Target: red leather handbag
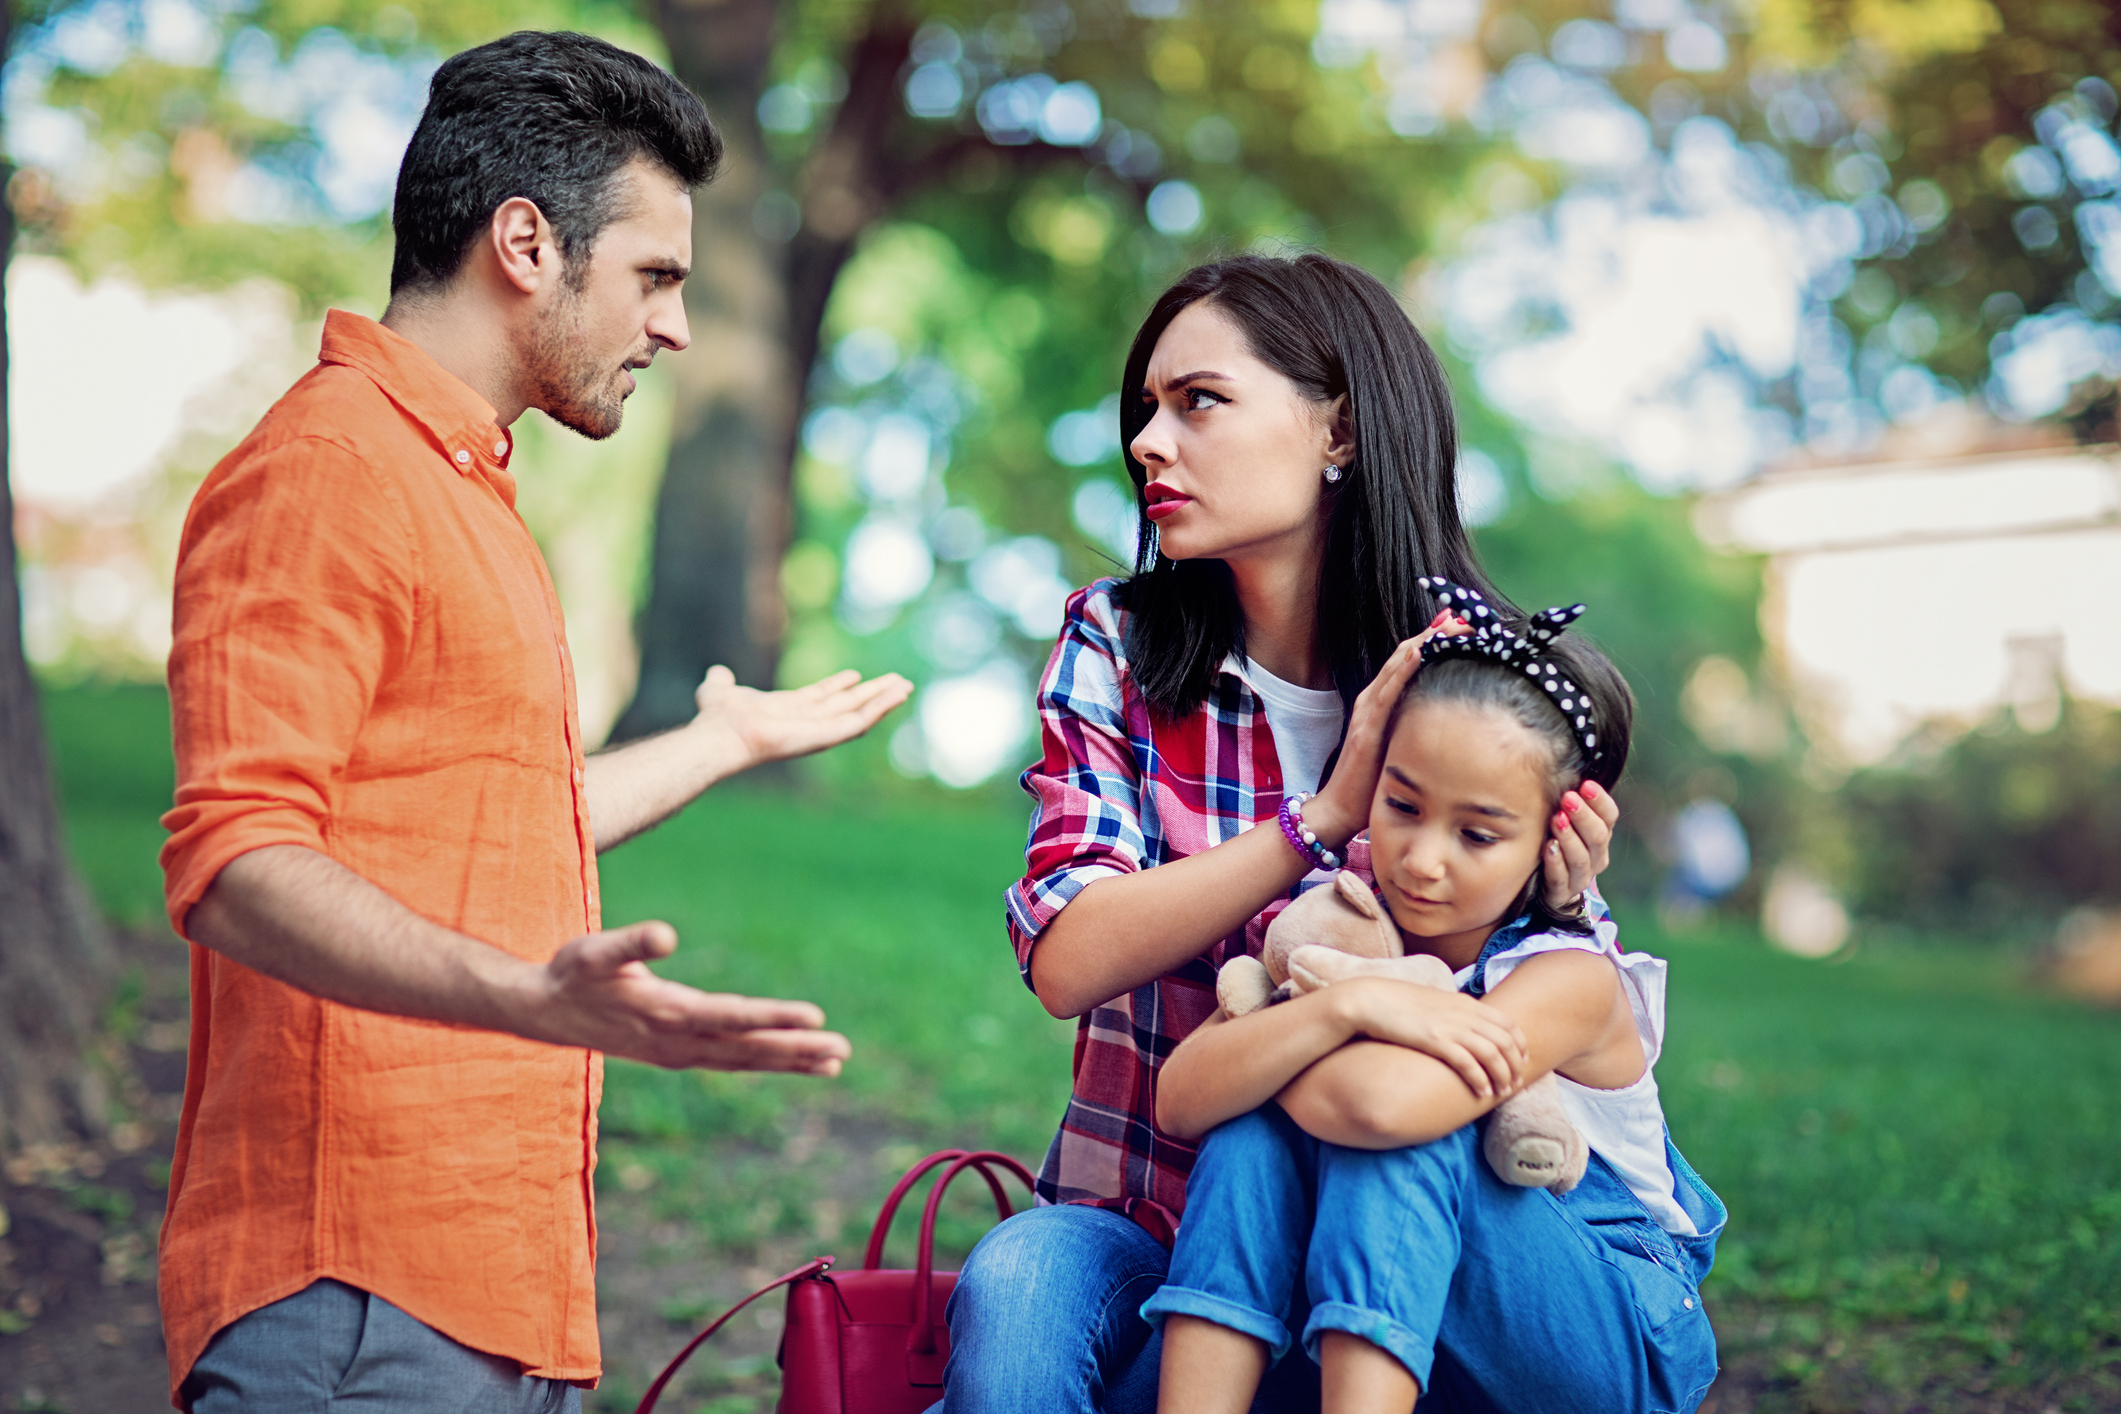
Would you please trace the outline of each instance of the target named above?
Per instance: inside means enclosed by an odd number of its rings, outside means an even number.
[[[942,1398],[942,1378],[950,1347],[944,1311],[957,1274],[933,1271],[933,1234],[942,1195],[951,1182],[968,1168],[978,1171],[994,1197],[999,1219],[1010,1217],[1013,1210],[996,1169],[1012,1174],[1031,1190],[1033,1176],[1015,1160],[994,1151],[941,1150],[922,1159],[893,1187],[873,1227],[860,1270],[833,1273],[834,1257],[818,1257],[750,1294],[694,1337],[665,1368],[638,1404],[635,1414],[651,1414],[666,1385],[689,1356],[744,1306],[782,1285],[790,1286],[779,1361],[784,1374],[778,1414],[919,1414]],[[879,1269],[886,1237],[901,1200],[924,1174],[947,1164],[927,1198],[919,1234],[917,1264],[913,1271]]]

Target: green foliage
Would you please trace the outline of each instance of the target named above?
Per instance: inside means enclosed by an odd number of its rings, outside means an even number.
[[[1855,773],[1838,792],[1836,819],[1846,834],[1842,855],[1852,871],[1853,903],[1867,917],[1918,930],[1993,938],[2044,939],[2059,915],[2074,906],[2121,903],[2121,809],[2121,710],[2065,697],[2057,721],[2043,731],[2029,731],[2006,711],[1971,733],[1939,724],[1933,738],[1917,737],[1888,763]]]
[[[2100,319],[2112,317],[2119,298],[2094,272],[2102,263],[2085,235],[2104,211],[2077,212],[2109,193],[2101,178],[2073,187],[2053,145],[2043,151],[2040,130],[2066,114],[2088,123],[2095,146],[2115,118],[2114,85],[2121,85],[2121,43],[2108,6],[2053,0],[1759,0],[1732,37],[1733,62],[1716,74],[1676,73],[1660,54],[1645,55],[1613,76],[1614,85],[1666,129],[1675,118],[1706,111],[1780,155],[1792,180],[1852,208],[1865,230],[1858,269],[1846,288],[1819,290],[1853,338],[1855,371],[1864,397],[1877,399],[1881,375],[1900,359],[1927,367],[1953,392],[1982,393],[1991,372],[1997,337],[2024,315],[2058,308]],[[2080,389],[2071,408],[2081,435],[2112,435],[2111,379]],[[2055,181],[2028,186],[2012,159],[2027,150]]]
[[[2027,191],[2007,169],[2020,150],[2040,147],[2034,116],[2051,102],[2075,100],[2074,88],[2087,79],[2104,90],[2104,100],[2086,88],[2086,112],[2095,127],[2111,127],[2114,84],[2121,84],[2121,40],[2105,7],[2040,0],[1989,0],[1997,23],[1985,34],[1967,33],[1967,43],[1897,56],[1870,85],[1881,109],[1870,126],[1876,153],[1890,165],[1893,184],[1905,197],[1908,183],[1921,182],[1944,199],[1946,218],[1888,254],[1840,300],[1841,312],[1859,334],[1885,326],[1907,301],[1935,316],[1938,332],[1934,348],[1921,354],[1930,367],[1968,387],[1979,387],[1988,372],[1991,336],[2020,313],[2071,304],[2096,317],[2112,312],[2116,299],[2088,269],[2092,257],[2073,215],[2081,199],[2066,181],[2055,192]],[[2013,224],[2034,208],[2051,215],[2052,238],[2045,244],[2023,240]],[[1829,168],[1843,150],[1818,151],[1811,169],[1831,191]]]
[[[380,308],[391,248],[387,218],[366,212],[345,220],[309,206],[323,142],[310,101],[296,78],[305,49],[334,41],[349,46],[340,66],[357,58],[394,64],[413,79],[447,54],[520,28],[574,28],[661,56],[659,39],[623,0],[403,0],[265,0],[255,5],[200,7],[215,31],[214,44],[193,63],[152,57],[131,34],[128,53],[108,71],[79,69],[44,56],[44,27],[76,17],[84,4],[42,5],[13,37],[11,79],[32,83],[46,105],[84,118],[93,147],[75,172],[21,171],[8,188],[22,249],[60,255],[90,277],[120,268],[151,286],[219,287],[262,276],[294,289],[307,316],[337,302]],[[248,166],[287,182],[296,206],[275,218],[244,219],[229,207],[229,190]],[[254,66],[239,73],[231,62],[239,35]],[[277,83],[280,90],[267,102],[256,93]],[[265,73],[255,70],[262,43]]]

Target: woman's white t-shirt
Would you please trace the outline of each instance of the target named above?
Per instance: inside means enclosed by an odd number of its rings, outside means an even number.
[[[1261,700],[1281,767],[1283,795],[1317,792],[1323,771],[1342,738],[1344,706],[1338,690],[1313,690],[1287,683],[1250,660],[1236,661],[1228,666],[1246,681]]]

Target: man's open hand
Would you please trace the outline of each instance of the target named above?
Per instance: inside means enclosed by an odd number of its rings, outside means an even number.
[[[844,670],[798,690],[766,691],[738,685],[731,670],[719,665],[710,669],[695,695],[699,713],[692,726],[697,730],[727,734],[729,747],[743,767],[810,754],[862,735],[911,694],[914,685],[894,672],[864,681],[856,670]]]
[[[647,922],[572,939],[545,965],[524,1033],[672,1069],[699,1068],[739,1071],[782,1071],[835,1077],[852,1050],[845,1037],[822,1029],[824,1014],[814,1004],[709,993],[654,975],[645,964],[668,955],[677,947],[676,933],[667,922]]]

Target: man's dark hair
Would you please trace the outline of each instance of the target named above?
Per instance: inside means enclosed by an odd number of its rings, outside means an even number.
[[[1338,484],[1326,488],[1327,541],[1318,593],[1317,635],[1344,703],[1350,706],[1399,644],[1428,624],[1439,604],[1418,580],[1437,574],[1482,591],[1487,601],[1514,619],[1517,612],[1489,585],[1462,524],[1455,481],[1458,441],[1448,382],[1437,358],[1383,283],[1357,267],[1314,253],[1291,258],[1246,255],[1194,268],[1158,299],[1135,337],[1121,382],[1120,439],[1137,493],[1140,533],[1137,563],[1120,596],[1131,615],[1126,640],[1131,680],[1157,714],[1176,720],[1207,700],[1226,654],[1244,651],[1242,615],[1229,569],[1222,560],[1173,561],[1161,555],[1155,524],[1147,517],[1147,472],[1130,448],[1156,410],[1144,396],[1147,364],[1165,327],[1192,303],[1210,304],[1236,324],[1252,354],[1292,381],[1303,396],[1323,405],[1344,396],[1355,449]]]
[[[390,292],[433,290],[451,281],[499,205],[517,196],[533,201],[552,226],[568,274],[577,279],[602,228],[624,215],[616,187],[619,171],[636,157],[649,159],[690,189],[711,180],[722,158],[722,141],[699,98],[653,62],[598,39],[577,33],[523,31],[458,54],[439,66],[430,84],[429,100],[400,166],[392,216],[396,240]]]

